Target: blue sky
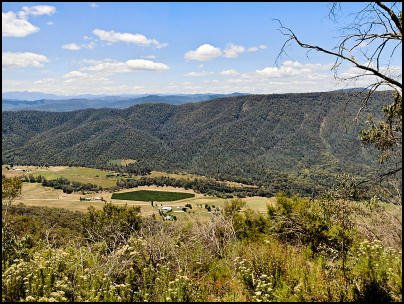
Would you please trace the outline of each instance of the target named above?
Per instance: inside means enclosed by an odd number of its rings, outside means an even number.
[[[334,22],[328,18],[330,3],[109,3],[101,2],[97,3],[19,2],[20,3],[2,3],[3,47],[2,91],[38,91],[63,95],[93,94],[180,93],[229,93],[233,92],[264,93],[323,91],[365,84],[335,81],[330,68],[334,58],[325,55],[312,53],[308,59],[305,51],[294,45],[288,49],[288,56],[283,56],[275,65],[275,60],[285,39],[278,30],[279,26],[273,19],[280,19],[282,23],[293,29],[303,40],[331,48],[336,45],[339,28],[352,17],[348,14],[359,10],[364,5],[360,3],[347,3],[342,5],[339,22]],[[396,56],[391,64],[401,71],[401,56]],[[342,68],[341,73],[352,73],[348,66]]]

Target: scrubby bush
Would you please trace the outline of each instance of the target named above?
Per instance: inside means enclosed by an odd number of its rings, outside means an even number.
[[[72,212],[61,209],[9,205],[8,210],[2,209],[9,225],[3,225],[2,252],[2,301],[70,301],[74,302],[87,301],[129,302],[150,301],[188,301],[296,301],[300,302],[373,301],[379,302],[402,301],[402,252],[384,247],[381,243],[361,240],[351,232],[349,217],[337,211],[349,208],[340,201],[315,201],[303,198],[278,195],[277,203],[268,209],[268,216],[244,209],[244,202],[237,200],[229,201],[222,210],[202,220],[163,221],[158,217],[140,217],[139,208],[119,207],[107,203],[102,210],[89,209],[87,213]]]

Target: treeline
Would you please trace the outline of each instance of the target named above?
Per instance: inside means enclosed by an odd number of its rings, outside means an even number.
[[[262,188],[250,187],[235,187],[229,186],[221,182],[216,181],[212,179],[202,179],[198,178],[192,180],[178,179],[162,176],[160,177],[143,177],[139,179],[122,179],[117,181],[117,188],[132,188],[142,186],[151,186],[149,185],[179,187],[187,189],[191,189],[199,193],[222,198],[230,198],[237,197],[241,198],[255,196],[261,196],[270,197],[275,194],[271,191]]]
[[[88,183],[83,183],[75,181],[70,181],[63,177],[58,178],[54,180],[48,180],[43,176],[39,175],[37,176],[29,175],[22,177],[22,181],[26,182],[35,183],[40,183],[46,187],[51,187],[55,189],[62,189],[64,193],[70,194],[75,191],[94,191],[96,192],[104,190],[102,187],[94,184]]]

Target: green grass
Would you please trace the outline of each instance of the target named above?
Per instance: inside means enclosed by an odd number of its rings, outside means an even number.
[[[56,179],[62,177],[66,178],[71,181],[75,181],[83,183],[90,183],[95,184],[99,186],[106,187],[112,187],[116,185],[117,178],[113,177],[106,177],[108,171],[93,168],[77,167],[52,167],[48,168],[42,168],[35,170],[31,173],[35,176],[41,175],[48,179]],[[61,169],[54,170],[58,168]]]
[[[174,201],[194,197],[195,195],[190,193],[172,192],[156,191],[142,190],[130,192],[120,193],[116,193],[112,194],[112,199],[128,200],[141,201],[159,201],[157,202],[166,201]]]

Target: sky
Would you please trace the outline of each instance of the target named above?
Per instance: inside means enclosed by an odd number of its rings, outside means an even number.
[[[330,3],[237,2],[231,3],[151,3],[73,2],[67,3],[53,2],[2,2],[2,92],[19,91],[31,91],[64,95],[92,94],[109,95],[132,94],[227,93],[237,92],[261,94],[323,91],[366,85],[370,80],[365,78],[355,82],[336,80],[331,69],[334,57],[313,52],[309,54],[295,44],[287,48],[287,53],[277,58],[285,39],[279,29],[277,19],[290,28],[304,41],[331,48],[337,45],[342,26],[352,18],[352,13],[358,11],[363,7],[363,3],[342,3],[337,20],[329,19]],[[401,78],[401,44],[400,49],[389,64],[397,77]],[[358,73],[352,67],[343,65],[338,72],[341,77]]]

